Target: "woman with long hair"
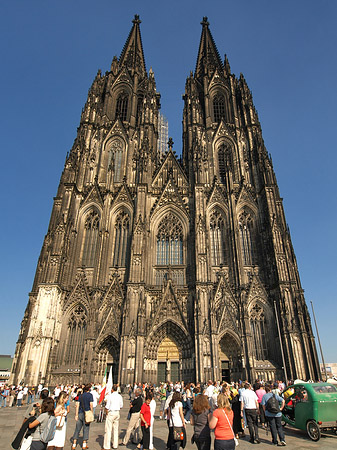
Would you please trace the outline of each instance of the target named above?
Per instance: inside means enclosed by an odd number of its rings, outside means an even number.
[[[43,401],[41,408],[41,414],[32,422],[28,426],[30,429],[35,428],[35,430],[32,436],[32,441],[30,449],[33,450],[45,450],[47,447],[47,443],[41,442],[40,438],[45,429],[48,425],[49,419],[50,416],[54,416],[54,401],[50,396]]]
[[[185,388],[185,394],[186,398],[185,405],[185,422],[188,423],[190,422],[190,419],[192,407],[192,398],[191,383],[187,383],[186,387]]]
[[[235,444],[233,428],[233,418],[234,414],[230,406],[229,399],[225,394],[221,393],[218,397],[217,401],[218,405],[217,409],[213,411],[209,421],[209,425],[210,429],[214,429],[215,431],[214,450],[235,450]]]
[[[198,395],[195,399],[193,404],[193,408],[191,418],[191,423],[194,427],[193,439],[197,446],[198,450],[210,450],[211,440],[209,424],[210,412],[210,407],[207,396],[203,395]]]
[[[68,392],[62,391],[58,397],[54,414],[57,418],[57,422],[56,427],[54,438],[48,444],[48,450],[60,450],[64,447],[66,434],[66,421],[67,411],[66,404],[68,400]]]
[[[177,441],[174,439],[173,432],[174,427],[178,427],[183,429],[184,435],[186,437],[185,426],[185,421],[183,412],[183,408],[181,396],[179,392],[174,392],[168,408],[169,431],[169,440],[171,450],[179,450],[182,441]],[[171,439],[170,437],[171,432]]]

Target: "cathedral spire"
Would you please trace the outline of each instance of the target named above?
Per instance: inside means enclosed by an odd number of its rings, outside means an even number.
[[[140,25],[141,21],[139,18],[139,15],[135,15],[133,21],[133,25],[123,49],[121,53],[119,62],[120,66],[125,65],[131,73],[137,72],[143,77],[146,73],[146,68],[139,25]]]
[[[200,78],[207,74],[213,75],[213,74],[217,68],[221,74],[223,71],[223,65],[217,48],[211,33],[209,29],[209,25],[208,18],[204,17],[201,23],[202,27],[202,31],[199,48],[198,56],[196,66],[195,74],[197,78]]]

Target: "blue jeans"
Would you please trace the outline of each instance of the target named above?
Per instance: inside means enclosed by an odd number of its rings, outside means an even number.
[[[191,402],[190,398],[187,398],[186,403],[186,408],[185,419],[186,421],[190,421],[191,409],[192,409],[191,406]]]
[[[89,431],[90,423],[88,424],[86,424],[85,419],[85,414],[82,412],[78,414],[78,421],[77,419],[76,424],[75,431],[73,436],[73,440],[78,440],[80,431],[82,431],[81,430],[83,426],[83,441],[88,441],[89,435]]]
[[[2,407],[6,407],[6,401],[7,397],[0,396],[0,408]]]

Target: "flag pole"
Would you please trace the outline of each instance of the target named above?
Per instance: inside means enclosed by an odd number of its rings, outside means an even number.
[[[326,382],[327,380],[327,374],[326,367],[322,350],[319,333],[318,330],[316,319],[314,311],[314,309],[312,301],[310,301],[312,309],[315,326],[318,340],[321,356],[324,369],[325,379]]]
[[[281,336],[279,321],[277,308],[276,303],[276,301],[274,301],[274,306],[277,324],[279,338],[280,342],[281,352],[283,364],[284,373],[285,377],[286,385],[288,385],[288,380],[286,367],[282,341]]]

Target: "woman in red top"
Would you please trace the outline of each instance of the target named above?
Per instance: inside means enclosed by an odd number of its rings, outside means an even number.
[[[143,445],[143,450],[147,450],[149,449],[150,437],[150,430],[151,418],[150,403],[153,397],[153,396],[150,392],[142,406],[140,411],[141,425],[142,434],[143,436],[140,445]]]
[[[220,393],[217,398],[218,409],[214,410],[212,415],[210,415],[209,424],[210,429],[214,429],[215,431],[214,450],[234,450],[235,448],[234,434],[232,429],[233,423],[233,419],[234,415],[231,409],[228,397],[224,393]]]

